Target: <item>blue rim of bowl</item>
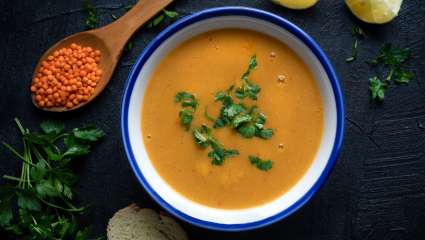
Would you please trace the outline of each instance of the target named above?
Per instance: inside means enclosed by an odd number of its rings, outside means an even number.
[[[310,200],[315,193],[320,189],[333,167],[338,157],[342,143],[344,130],[344,110],[343,97],[336,73],[329,60],[323,51],[319,46],[312,38],[299,28],[287,20],[268,12],[256,9],[244,7],[220,7],[201,11],[181,19],[168,27],[156,36],[147,46],[137,60],[131,71],[128,79],[126,85],[122,100],[121,123],[121,128],[123,141],[128,160],[137,178],[147,192],[159,205],[178,218],[182,220],[197,226],[213,230],[226,231],[242,231],[255,229],[269,225],[287,217],[297,210]],[[148,59],[165,40],[182,29],[192,24],[206,19],[230,15],[237,16],[244,16],[267,21],[287,30],[304,43],[314,54],[320,62],[324,69],[330,81],[335,96],[337,115],[337,123],[335,140],[331,154],[325,168],[310,190],[293,204],[279,213],[264,219],[258,221],[240,224],[227,224],[205,221],[188,215],[178,210],[164,200],[149,184],[138,167],[130,144],[128,128],[128,112],[131,95],[135,83],[139,73]]]

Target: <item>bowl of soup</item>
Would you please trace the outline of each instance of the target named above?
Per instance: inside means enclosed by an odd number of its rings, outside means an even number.
[[[261,10],[241,7],[224,7],[205,10],[182,19],[168,27],[152,40],[137,60],[129,76],[123,97],[121,123],[123,141],[129,162],[138,180],[151,197],[161,206],[175,216],[185,221],[204,228],[226,231],[238,231],[259,228],[283,219],[304,205],[319,189],[329,174],[337,158],[342,143],[344,120],[343,98],[336,74],[329,60],[315,41],[298,27],[283,18]]]

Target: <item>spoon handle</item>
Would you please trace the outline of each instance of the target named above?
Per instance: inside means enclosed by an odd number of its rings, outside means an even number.
[[[108,44],[111,49],[122,49],[127,41],[134,33],[138,29],[151,18],[174,0],[139,0],[127,13],[115,21],[110,24],[98,29],[94,30],[98,36],[104,39],[105,43]]]

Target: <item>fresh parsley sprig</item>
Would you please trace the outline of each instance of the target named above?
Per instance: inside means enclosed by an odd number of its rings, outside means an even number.
[[[175,97],[175,102],[177,103],[181,103],[182,108],[179,113],[180,121],[183,126],[185,126],[186,130],[189,130],[192,122],[193,120],[193,115],[195,112],[198,105],[198,102],[193,94],[183,91],[182,92],[178,92]]]
[[[226,158],[233,157],[239,155],[239,151],[232,149],[226,149],[213,137],[211,129],[205,125],[202,125],[201,127],[194,129],[192,133],[195,141],[198,146],[205,148],[211,147],[213,149],[208,153],[208,157],[211,158],[211,163],[214,165],[222,165]]]
[[[250,163],[256,167],[260,170],[264,171],[268,171],[273,167],[273,163],[272,160],[264,160],[257,156],[250,155],[248,158],[249,158]]]
[[[261,88],[257,85],[253,83],[249,80],[249,77],[251,73],[257,66],[257,64],[256,55],[253,55],[250,60],[249,63],[247,70],[245,71],[241,77],[240,86],[237,87],[235,91],[235,96],[240,99],[243,99],[247,97],[252,99],[253,100],[257,100],[257,95],[261,90]]]
[[[411,54],[410,49],[406,48],[402,48],[392,47],[392,44],[387,43],[380,49],[377,57],[373,59],[368,61],[369,64],[374,65],[381,65],[385,66],[389,68],[388,73],[383,81],[376,76],[370,79],[369,83],[369,87],[371,91],[372,100],[373,99],[380,101],[384,101],[384,94],[385,90],[388,86],[394,80],[398,84],[408,84],[414,76],[410,71],[403,69],[403,64],[410,58]]]
[[[104,132],[97,128],[93,127],[76,128],[69,132],[64,132],[64,124],[56,121],[46,121],[41,124],[42,133],[32,132],[28,129],[24,128],[18,119],[14,119],[23,137],[23,152],[21,153],[7,143],[3,143],[16,157],[22,161],[22,169],[19,177],[4,175],[3,178],[11,183],[0,186],[0,227],[14,237],[21,239],[32,239],[36,240],[47,239],[77,239],[82,240],[88,238],[88,228],[79,227],[75,217],[76,213],[84,213],[86,207],[77,207],[73,202],[75,193],[73,188],[79,179],[69,166],[74,158],[88,154],[93,143],[97,141],[104,136]],[[12,210],[17,208],[16,213]]]

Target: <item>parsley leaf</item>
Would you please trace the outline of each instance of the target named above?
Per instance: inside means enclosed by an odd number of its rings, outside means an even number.
[[[88,16],[87,17],[85,21],[85,29],[88,30],[96,28],[98,23],[98,19],[97,12],[96,8],[92,6],[88,0],[86,0],[85,2],[84,0],[83,8],[86,12]]]
[[[235,90],[235,96],[240,99],[243,99],[247,97],[253,99],[251,100],[255,100],[257,99],[257,95],[261,90],[261,88],[257,85],[253,83],[249,80],[249,76],[253,70],[257,67],[257,62],[255,54],[254,56],[252,56],[249,63],[248,68],[243,74],[241,78],[241,82],[239,87]]]
[[[222,103],[222,107],[220,110],[220,115],[218,119],[216,119],[216,120],[213,127],[216,128],[220,128],[231,124],[234,118],[241,113],[247,112],[246,111],[246,107],[242,104],[235,104],[230,94],[233,89],[233,85],[225,92],[218,92],[215,97],[215,101],[221,101]]]
[[[17,203],[20,208],[25,209],[32,211],[40,211],[41,209],[41,204],[39,200],[34,196],[29,194],[28,192],[23,191],[18,193],[18,201]]]
[[[266,116],[262,113],[258,111],[256,106],[253,106],[247,114],[238,117],[238,119],[235,118],[234,120],[237,120],[237,124],[233,124],[234,127],[242,137],[247,138],[251,138],[255,136],[264,139],[270,139],[273,135],[273,129],[264,129],[264,125],[266,121]]]
[[[259,170],[266,171],[270,170],[273,166],[273,164],[272,160],[263,160],[260,158],[256,156],[250,155],[249,158],[250,163],[258,168]]]
[[[369,79],[369,87],[372,95],[372,99],[378,100],[379,101],[383,101],[385,97],[385,93],[384,95],[387,85],[387,83],[382,81],[377,77],[376,76],[374,77]]]
[[[40,125],[40,126],[44,133],[49,134],[53,134],[57,135],[63,132],[65,127],[63,123],[59,121],[51,120],[46,120],[48,121],[43,121]]]
[[[147,27],[149,28],[153,28],[162,24],[167,20],[173,20],[175,19],[180,15],[176,12],[163,9],[161,14],[160,14],[148,23]]]
[[[72,131],[73,134],[76,138],[93,142],[95,142],[97,141],[104,136],[105,136],[105,133],[101,130],[95,127],[91,126],[90,127],[80,128],[74,128]]]
[[[239,155],[239,153],[237,150],[231,149],[229,150],[225,149],[218,145],[213,144],[212,146],[213,150],[208,153],[208,157],[209,157],[213,160],[210,162],[214,165],[222,165],[224,162],[226,158],[233,157]]]
[[[220,116],[216,120],[213,126],[215,128],[220,128],[228,125],[233,128],[237,130],[240,135],[245,138],[251,138],[255,136],[264,139],[268,139],[272,137],[273,133],[273,129],[265,129],[264,125],[266,121],[266,117],[263,113],[259,112],[256,106],[254,106],[248,111],[245,105],[241,103],[235,104],[230,94],[231,88],[230,91],[222,92],[218,92],[215,97],[216,101],[221,101],[223,105],[220,111]]]
[[[400,69],[396,69],[395,72],[395,82],[399,84],[408,84],[413,77],[414,76],[413,73],[409,72],[410,71]]]
[[[181,91],[183,92],[178,92],[175,97],[175,102],[177,103],[181,103],[182,108],[179,113],[180,121],[183,126],[185,126],[186,130],[189,130],[193,119],[193,115],[198,105],[198,102],[193,94],[187,92]]]
[[[237,156],[239,153],[237,150],[231,149],[230,150],[223,148],[221,144],[213,137],[211,129],[205,125],[203,125],[199,128],[194,129],[192,133],[196,144],[203,148],[207,148],[210,147],[213,149],[208,153],[208,157],[211,158],[211,163],[214,165],[222,165],[224,162],[226,158]]]
[[[405,48],[403,49],[391,46],[393,45],[389,43],[385,43],[382,47],[379,51],[379,52],[378,56],[374,59],[368,61],[368,63],[373,64],[383,63],[392,67],[397,67],[401,66],[401,64],[407,61],[411,54],[411,52],[409,48]]]

